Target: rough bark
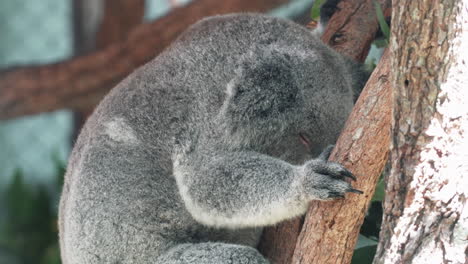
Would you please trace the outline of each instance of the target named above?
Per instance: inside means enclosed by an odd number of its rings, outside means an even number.
[[[296,244],[297,238],[301,230],[304,221],[304,217],[299,217],[286,221],[274,226],[269,227],[264,229],[260,242],[258,246],[259,251],[269,260],[274,264],[290,264]]]
[[[423,1],[395,0],[393,4],[392,51],[392,68],[395,72],[392,78],[394,96],[392,128],[391,161],[392,168],[387,180],[386,195],[380,241],[374,263],[468,263],[468,209],[467,205],[468,187],[466,176],[468,172],[468,88],[467,66],[468,56],[468,3],[462,0],[450,1]]]
[[[177,37],[183,30],[201,18],[212,15],[236,12],[264,12],[272,8],[288,2],[288,0],[196,0],[185,6],[175,9],[166,16],[152,23],[143,24],[134,29],[125,41],[115,43],[100,51],[59,63],[49,65],[28,67],[11,70],[0,74],[0,119],[5,119],[25,115],[65,108],[73,108],[92,105],[96,103],[96,98],[90,100],[89,95],[94,94],[102,95],[136,68],[152,59]]]
[[[371,43],[375,39],[375,35],[379,28],[374,3],[375,0],[342,0],[339,4],[339,10],[336,11],[330,20],[322,37],[323,42],[326,43],[342,54],[361,62],[363,62],[367,56]],[[391,12],[391,0],[378,0],[383,10],[384,16],[389,17]]]
[[[361,127],[362,131],[357,126],[356,131],[345,129],[343,139],[337,143],[336,149],[340,149],[339,156],[353,155],[357,157],[359,152],[354,151],[348,153],[342,152],[348,150],[351,138],[358,132],[363,134],[370,138],[374,135],[373,139],[382,143],[379,156],[369,156],[362,160],[353,160],[357,165],[348,166],[352,171],[360,172],[362,164],[368,162],[379,167],[368,168],[366,175],[359,178],[363,185],[363,190],[371,190],[357,200],[349,200],[356,203],[347,211],[343,211],[342,205],[328,206],[329,203],[313,204],[308,214],[305,228],[315,225],[320,225],[324,229],[320,236],[316,236],[315,231],[306,229],[302,226],[302,218],[294,219],[266,229],[258,249],[274,263],[291,263],[294,254],[295,263],[302,259],[303,263],[312,263],[311,254],[322,256],[332,250],[338,256],[343,255],[341,259],[343,263],[349,262],[359,229],[375,186],[376,180],[385,165],[380,163],[381,159],[385,159],[388,147],[388,139],[382,138],[375,127]],[[376,34],[378,26],[372,1],[365,0],[357,1],[342,1],[339,5],[340,9],[332,17],[322,37],[323,41],[341,53],[361,62],[367,55],[370,45]],[[354,113],[349,120],[356,119],[357,124],[365,122],[372,122],[365,115],[357,117],[356,112],[367,113],[365,109],[375,108],[383,117],[390,107],[390,102],[376,101],[374,92],[365,91],[361,97],[370,96],[366,99],[361,98],[359,103],[355,108]],[[329,216],[333,215],[328,213],[331,207],[334,211],[342,209],[342,214],[335,216],[339,217],[343,216],[342,222],[329,232],[325,232],[328,224],[324,222],[320,223],[312,221],[313,215],[321,215],[325,213]],[[388,87],[380,87],[387,83],[386,72],[388,65],[383,63],[370,80],[367,89],[375,89],[370,87],[378,86],[381,91],[375,91],[375,93],[388,93]],[[390,14],[391,0],[380,0],[384,14]],[[327,245],[334,245],[334,249],[327,246],[311,248],[310,242],[314,243],[327,238]],[[390,125],[389,120],[379,117],[388,124],[378,123],[383,132]],[[315,263],[342,263],[340,262],[326,262],[330,259],[318,258]],[[336,160],[346,165],[351,165],[348,160]],[[349,226],[351,227],[340,230],[336,228]],[[302,231],[299,241],[297,239],[302,227]],[[390,96],[378,99],[385,100]],[[371,104],[379,104],[379,108]],[[353,144],[361,144],[360,140]],[[346,244],[334,242],[341,241]],[[347,121],[350,126],[352,121]],[[387,143],[387,148],[383,147]]]
[[[357,182],[353,183],[354,187],[363,191],[364,195],[347,195],[346,199],[333,201],[327,203],[315,201],[311,203],[301,232],[298,238],[293,258],[292,263],[350,263],[356,241],[370,201],[373,195],[376,183],[386,163],[390,137],[391,99],[391,91],[388,75],[390,71],[389,57],[386,53],[364,89],[353,111],[350,116],[331,156],[330,160],[338,162],[344,165],[357,177]]]

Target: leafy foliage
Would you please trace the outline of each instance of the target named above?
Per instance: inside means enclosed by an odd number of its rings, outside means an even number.
[[[382,8],[379,2],[375,0],[373,2],[375,7],[376,13],[380,28],[385,38],[387,44],[390,37],[390,28],[385,19]]]
[[[311,18],[316,21],[319,19],[320,15],[320,8],[323,4],[326,1],[324,0],[315,0],[312,7],[311,12]]]
[[[57,163],[57,173],[56,177],[57,181],[49,186],[37,184],[29,184],[24,182],[22,172],[18,169],[13,176],[13,180],[0,195],[1,216],[0,221],[0,252],[4,252],[8,255],[9,263],[16,264],[60,264],[58,244],[57,211],[57,203],[64,172],[64,164]]]

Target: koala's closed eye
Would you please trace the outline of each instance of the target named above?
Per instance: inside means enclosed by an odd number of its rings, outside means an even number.
[[[248,54],[244,57],[237,71],[239,73],[231,82],[228,88],[228,93],[230,96],[227,109],[227,113],[232,116],[249,118],[245,121],[261,119],[285,113],[289,109],[293,108],[297,103],[299,94],[299,90],[294,77],[294,68],[289,55],[271,48]]]

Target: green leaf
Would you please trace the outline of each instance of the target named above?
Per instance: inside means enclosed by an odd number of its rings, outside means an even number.
[[[60,256],[59,248],[57,243],[54,244],[46,249],[42,258],[41,264],[59,264],[61,263]]]
[[[34,198],[34,194],[28,185],[24,184],[22,172],[20,170],[16,170],[13,177],[11,184],[7,187],[5,200],[6,204],[7,226],[10,232],[15,232],[23,229],[28,222],[30,218],[35,216],[32,213]]]
[[[380,4],[377,0],[375,0],[373,1],[376,11],[376,13],[379,25],[382,32],[388,44],[388,41],[390,37],[390,29],[385,19],[382,8]]]
[[[371,201],[383,201],[385,196],[385,184],[383,176],[382,175],[379,179],[379,180],[376,187],[375,192],[373,196]]]
[[[0,220],[0,246],[5,249],[8,249],[11,254],[20,259],[22,264],[37,263],[42,259],[47,259],[47,262],[40,262],[46,264],[55,264],[59,260],[58,247],[52,248],[57,242],[57,213],[53,206],[56,201],[52,197],[54,192],[59,192],[53,188],[46,188],[45,186],[37,184],[28,184],[24,182],[22,172],[17,170],[12,178],[12,182],[4,189],[4,193],[0,193],[0,202],[4,215]],[[47,257],[43,256],[47,253]]]
[[[318,19],[320,16],[320,9],[323,4],[326,1],[324,0],[315,0],[311,9],[311,18],[314,20],[318,20]]]

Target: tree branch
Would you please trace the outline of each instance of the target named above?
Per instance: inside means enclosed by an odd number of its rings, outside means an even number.
[[[184,30],[190,25],[202,18],[211,15],[245,11],[256,12],[264,12],[281,4],[288,2],[288,0],[196,0],[186,6],[176,9],[164,17],[152,23],[140,25],[132,31],[127,40],[118,42],[96,52],[59,63],[49,65],[26,67],[8,71],[0,74],[0,119],[5,119],[64,108],[73,108],[86,107],[96,104],[108,90],[139,66],[151,60],[167,46]]]
[[[315,201],[311,203],[301,232],[297,241],[292,263],[350,263],[357,238],[369,204],[374,192],[377,181],[386,164],[389,149],[390,137],[391,109],[392,103],[389,76],[390,68],[389,53],[386,52],[379,65],[370,78],[349,118],[332,154],[330,160],[343,164],[358,178],[357,182],[353,183],[354,187],[363,191],[364,195],[347,195],[346,199],[323,203]]]
[[[329,203],[312,202],[303,227],[301,218],[297,218],[265,230],[259,247],[260,251],[274,263],[309,263],[346,263],[350,261],[354,245],[378,177],[385,163],[381,164],[379,160],[387,158],[388,141],[382,133],[388,130],[390,119],[384,115],[390,107],[390,102],[382,102],[390,99],[388,83],[386,76],[387,67],[386,62],[382,62],[369,81],[353,111],[335,149],[340,150],[337,157],[353,157],[353,164],[348,160],[335,160],[344,164],[359,177],[358,186],[367,193],[359,197],[351,196],[344,201],[340,201]],[[357,0],[355,1],[342,1],[339,5],[340,9],[331,18],[322,39],[326,43],[341,53],[362,62],[367,55],[368,51],[378,29],[378,25],[372,0]],[[366,156],[366,160],[362,157],[363,153],[370,153],[366,144],[375,142],[363,142],[369,138],[381,142],[380,149],[376,150],[375,156]],[[380,0],[384,14],[389,15],[391,11],[391,0]],[[377,123],[370,114],[376,109],[380,109],[376,114],[383,115],[378,117],[381,122]],[[358,141],[352,140],[358,132],[366,136]],[[349,206],[348,211],[337,203],[347,204],[351,202],[355,204]],[[359,174],[363,171],[360,166],[365,166],[367,174]],[[328,222],[320,222],[327,217],[331,217]],[[317,228],[317,230],[309,231],[310,228]],[[314,254],[320,258],[314,259]],[[339,258],[333,259],[333,254]],[[376,97],[379,93],[382,98]],[[353,148],[351,153],[351,144]]]
[[[370,46],[379,28],[374,3],[375,0],[351,0],[347,1],[343,0],[339,3],[339,10],[336,11],[330,20],[322,37],[322,41],[330,46],[340,53],[361,62],[367,57]],[[390,17],[391,13],[391,0],[378,0],[381,6],[385,17]]]
[[[124,41],[131,31],[136,27],[143,23],[145,8],[145,0],[106,0],[103,2],[104,6],[104,12],[102,21],[96,36],[96,45],[98,49],[104,48],[116,42]]]

